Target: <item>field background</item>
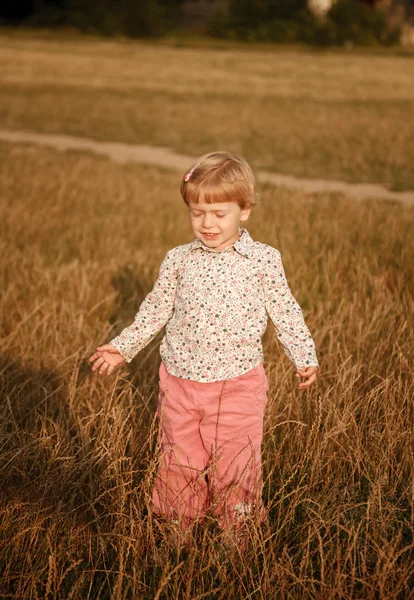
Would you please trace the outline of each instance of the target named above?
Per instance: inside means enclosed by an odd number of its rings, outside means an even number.
[[[392,201],[356,201],[337,194],[309,194],[261,184],[261,201],[247,225],[253,237],[280,249],[292,291],[302,306],[320,356],[321,375],[317,385],[303,395],[297,392],[293,369],[269,326],[265,339],[266,366],[270,385],[263,449],[267,519],[261,529],[254,526],[246,552],[227,548],[214,522],[194,533],[189,549],[174,545],[173,533],[153,520],[149,498],[156,461],[156,405],[159,337],[129,365],[108,379],[92,374],[86,358],[130,321],[157,276],[159,265],[168,248],[192,240],[185,207],[178,193],[180,174],[171,170],[118,164],[88,154],[0,143],[1,354],[0,523],[0,598],[181,599],[410,599],[414,590],[413,453],[413,375],[414,209]],[[118,41],[18,36],[0,35],[0,127],[169,146],[193,155],[219,147],[242,153],[258,168],[308,176],[380,182],[398,189],[413,189],[412,57],[378,53],[315,53],[303,50],[175,47]]]
[[[0,52],[2,63],[0,74],[0,128],[26,129],[50,133],[64,133],[97,139],[170,146],[176,150],[195,155],[219,148],[228,148],[245,156],[256,168],[302,176],[378,182],[395,189],[414,189],[414,128],[412,116],[414,109],[414,52],[403,53],[323,51],[276,48],[264,51],[259,47],[236,47],[212,42],[211,47],[191,47],[122,41],[58,38],[50,34],[49,39],[0,32]]]

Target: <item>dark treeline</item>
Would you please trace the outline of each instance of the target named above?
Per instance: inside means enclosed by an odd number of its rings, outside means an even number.
[[[308,8],[308,0],[212,0],[205,2],[203,11],[192,21],[191,2],[182,0],[109,0],[4,0],[0,4],[0,22],[10,25],[25,25],[47,27],[70,27],[85,31],[101,33],[107,35],[119,34],[134,37],[156,37],[176,32],[194,31],[215,37],[251,41],[300,42],[325,45],[350,43],[363,44],[389,44],[399,41],[402,19],[414,0],[403,0],[398,6],[398,10],[393,10],[376,7],[375,2],[359,0],[337,0],[324,18],[315,16]]]
[[[109,35],[116,34],[124,34],[132,37],[153,36],[159,36],[178,26],[181,12],[181,0],[119,0],[115,2],[111,0],[47,0],[7,0],[1,2],[0,11],[0,19],[5,23],[17,25],[27,24],[37,26],[57,27],[61,26],[72,27],[80,30],[97,32]]]

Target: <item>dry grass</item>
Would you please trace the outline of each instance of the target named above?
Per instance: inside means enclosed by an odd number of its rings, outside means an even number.
[[[179,198],[177,174],[159,169],[117,165],[86,155],[0,145],[1,223],[1,470],[0,597],[18,599],[235,599],[350,599],[401,600],[413,594],[413,341],[412,337],[414,210],[386,202],[357,203],[335,195],[307,195],[266,186],[261,189],[263,201],[248,225],[252,236],[280,248],[291,287],[303,308],[321,358],[322,376],[316,388],[303,396],[295,389],[294,371],[269,328],[264,341],[270,388],[263,447],[267,519],[261,528],[253,527],[246,553],[226,548],[213,520],[206,528],[194,531],[188,548],[176,546],[171,532],[153,519],[149,498],[157,457],[155,411],[159,338],[119,374],[106,380],[92,374],[86,360],[96,345],[105,341],[130,320],[154,280],[165,250],[191,239],[185,207]]]
[[[0,127],[85,136],[103,140],[112,140],[168,146],[194,156],[218,147],[242,154],[258,168],[303,176],[377,182],[399,189],[414,188],[412,161],[414,155],[412,54],[402,55],[379,53],[314,52],[307,50],[252,50],[248,48],[208,48],[174,47],[134,42],[60,38],[45,39],[25,36],[9,36],[4,30],[0,36],[0,55],[2,63],[0,74]]]

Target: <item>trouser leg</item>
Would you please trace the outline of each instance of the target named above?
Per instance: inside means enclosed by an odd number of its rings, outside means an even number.
[[[201,415],[194,401],[194,382],[169,375],[161,362],[160,371],[160,390],[158,402],[158,413],[160,429],[160,459],[158,471],[152,495],[154,511],[165,518],[179,521],[185,527],[193,520],[204,515],[207,502],[207,485],[205,474],[208,458],[200,434],[199,426]]]
[[[220,395],[205,404],[205,415],[200,424],[201,435],[206,451],[210,456],[210,462],[208,470],[209,494],[209,501],[220,518],[222,525],[226,526],[242,521],[244,516],[253,512],[260,514],[262,506],[261,496],[262,490],[261,447],[263,432],[263,419],[267,398],[267,378],[262,364],[254,369],[238,377],[222,382]]]

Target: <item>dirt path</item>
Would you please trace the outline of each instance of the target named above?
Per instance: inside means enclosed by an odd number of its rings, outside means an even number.
[[[28,143],[49,146],[62,151],[69,150],[83,150],[106,156],[119,163],[135,162],[176,169],[184,173],[195,157],[178,153],[166,147],[158,147],[146,145],[134,145],[116,142],[101,142],[86,138],[82,138],[64,135],[51,135],[25,131],[16,131],[0,130],[0,140],[18,143]],[[308,179],[274,173],[260,171],[256,173],[258,181],[291,188],[301,189],[307,192],[339,192],[359,199],[368,198],[387,199],[400,201],[410,205],[414,205],[414,191],[397,192],[388,190],[380,184],[357,184],[334,180]]]

